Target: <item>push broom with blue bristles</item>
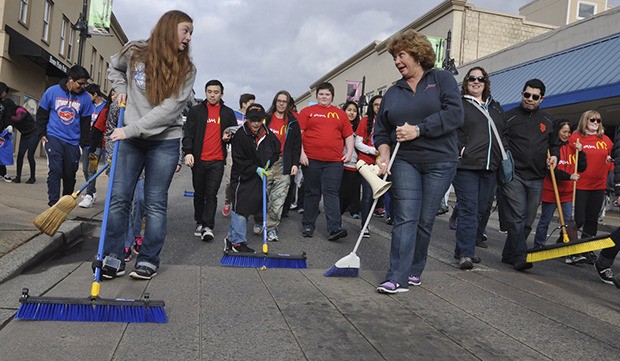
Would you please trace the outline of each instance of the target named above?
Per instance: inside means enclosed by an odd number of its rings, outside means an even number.
[[[99,297],[102,272],[102,267],[111,267],[117,271],[121,261],[109,256],[103,259],[103,255],[112,190],[113,181],[115,173],[119,142],[115,142],[113,151],[108,184],[96,261],[93,263],[95,267],[94,278],[91,288],[90,296],[85,298],[57,297],[30,296],[27,288],[23,288],[19,307],[15,318],[25,320],[77,321],[92,322],[120,322],[143,323],[147,322],[166,323],[167,319],[164,308],[165,304],[162,300],[151,300],[147,292],[142,299],[107,299]],[[117,127],[122,127],[125,107],[124,103],[121,107]]]
[[[390,188],[385,186],[382,193],[374,196],[374,200],[364,224],[361,230],[353,250],[350,254],[337,261],[334,266],[324,272],[324,277],[358,277],[360,266],[360,258],[356,253],[361,243],[364,232],[367,228],[371,219],[379,198],[384,193]],[[395,147],[390,159],[387,169],[389,171],[393,163],[400,146],[400,142],[398,142]],[[382,180],[386,181],[388,174],[387,170]]]
[[[263,239],[262,252],[258,253],[239,253],[231,251],[225,251],[221,261],[221,265],[226,266],[238,267],[257,268],[265,269],[270,268],[286,268],[303,269],[307,268],[306,253],[304,252],[300,255],[280,253],[275,254],[269,253],[267,239],[267,180],[268,172],[262,175],[262,189]],[[269,166],[268,162],[265,169]]]

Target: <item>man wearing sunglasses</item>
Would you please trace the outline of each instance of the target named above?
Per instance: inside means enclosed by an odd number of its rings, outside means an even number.
[[[513,265],[516,270],[523,271],[532,267],[532,263],[526,263],[527,248],[526,240],[531,230],[542,195],[543,182],[548,164],[557,164],[558,147],[554,140],[553,133],[553,119],[539,108],[544,98],[545,86],[540,79],[530,79],[523,86],[521,105],[505,113],[505,125],[502,137],[506,149],[511,151],[514,161],[514,171],[513,180],[500,185],[500,191],[503,198],[501,215],[508,226],[508,231],[502,255],[502,262]],[[551,151],[552,156],[547,160],[547,150]]]
[[[76,181],[76,174],[79,167],[80,155],[80,146],[87,146],[90,124],[94,108],[91,96],[85,90],[90,76],[87,70],[81,66],[75,65],[69,69],[66,79],[61,80],[59,84],[54,85],[48,88],[43,95],[36,114],[36,121],[39,134],[47,155],[49,171],[47,180],[48,192],[48,205],[53,206],[60,198],[61,181],[62,183],[62,195],[69,195],[73,193]]]

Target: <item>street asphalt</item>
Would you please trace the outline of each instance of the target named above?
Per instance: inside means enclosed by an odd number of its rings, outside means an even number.
[[[97,184],[99,199],[91,209],[75,208],[54,238],[40,234],[31,223],[34,218],[47,208],[45,159],[38,159],[37,182],[31,185],[0,182],[0,360],[415,360],[569,360],[573,359],[618,360],[620,356],[620,290],[601,282],[590,265],[569,266],[558,260],[539,262],[528,272],[519,272],[498,261],[504,236],[497,232],[497,215],[493,214],[489,224],[489,249],[477,251],[484,259],[471,271],[460,271],[451,254],[454,236],[447,226],[448,215],[437,217],[425,272],[420,286],[412,286],[409,292],[390,296],[376,293],[375,286],[383,280],[389,245],[389,226],[373,220],[372,237],[367,244],[374,243],[378,248],[360,250],[362,265],[358,278],[323,277],[325,268],[350,252],[357,237],[358,227],[347,215],[342,217],[350,235],[341,243],[326,242],[319,223],[311,245],[301,237],[297,223],[299,217],[296,213],[284,222],[279,235],[287,240],[275,246],[302,245],[308,248],[308,268],[303,270],[238,268],[226,267],[194,254],[209,249],[211,260],[216,260],[228,223],[216,229],[217,244],[207,245],[180,235],[175,222],[191,223],[191,212],[176,217],[178,204],[192,204],[182,195],[191,185],[191,173],[186,167],[175,176],[169,195],[170,214],[176,215],[169,226],[167,243],[186,242],[188,248],[178,254],[168,246],[162,251],[162,264],[156,277],[149,281],[136,281],[126,276],[102,283],[101,296],[107,298],[140,298],[145,292],[166,302],[167,324],[30,321],[14,320],[22,287],[29,287],[31,295],[57,296],[82,298],[88,296],[92,277],[90,261],[63,256],[69,247],[85,239],[97,239],[100,229],[107,177],[100,177]],[[598,233],[607,232],[620,225],[615,211],[607,214]],[[78,184],[83,182],[82,173],[78,171]],[[314,243],[328,250],[314,250]],[[217,222],[227,222],[219,213]]]

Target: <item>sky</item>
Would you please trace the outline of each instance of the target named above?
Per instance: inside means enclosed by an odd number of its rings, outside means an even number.
[[[220,0],[151,0],[147,2],[132,0],[113,0],[113,11],[130,40],[147,39],[153,26],[164,12],[174,9],[182,10],[193,18],[194,31],[190,47],[192,59],[198,71],[194,88],[197,98],[204,98],[204,84],[211,79],[219,79],[224,85],[224,102],[233,109],[237,109],[239,96],[243,93],[255,93],[258,102],[268,107],[277,91],[284,89],[297,98],[307,91],[311,84],[375,40],[383,41],[439,4],[442,0]],[[519,8],[531,0],[468,0],[477,8],[517,14]],[[620,0],[608,1],[613,6],[620,5]],[[394,70],[395,80],[400,75]]]

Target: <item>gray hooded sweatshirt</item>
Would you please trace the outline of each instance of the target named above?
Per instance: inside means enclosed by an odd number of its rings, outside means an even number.
[[[127,105],[123,122],[123,129],[127,138],[136,138],[156,140],[178,139],[182,137],[182,111],[191,97],[196,74],[196,70],[194,66],[187,75],[184,83],[178,94],[174,94],[157,105],[151,105],[146,96],[146,76],[143,62],[137,62],[130,69],[130,61],[134,47],[146,47],[147,41],[135,41],[126,44],[120,52],[112,56],[108,73],[108,77],[112,84],[112,88],[118,93],[127,93]]]

